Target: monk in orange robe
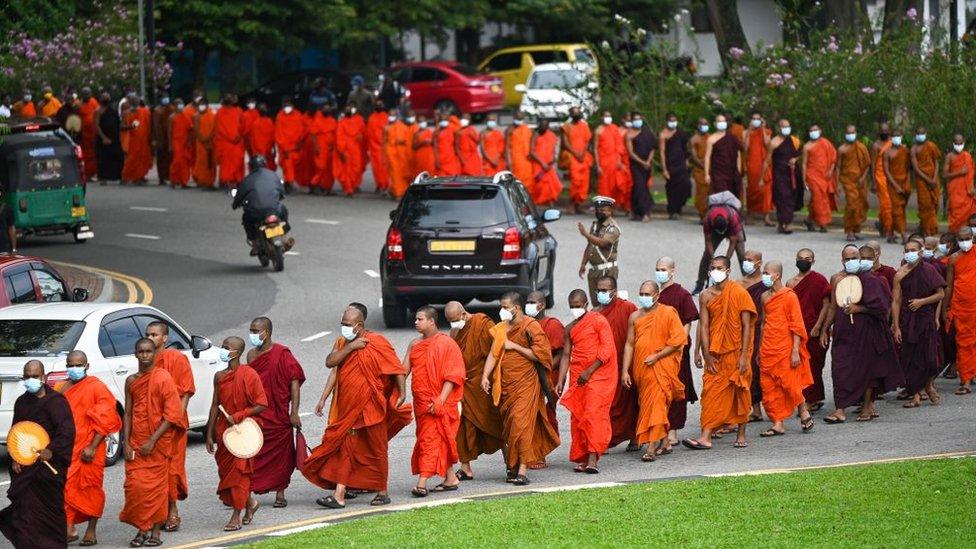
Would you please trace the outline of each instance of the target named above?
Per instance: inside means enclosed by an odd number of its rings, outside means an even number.
[[[862,226],[866,219],[868,205],[866,180],[870,171],[871,163],[870,153],[865,145],[857,139],[857,130],[855,125],[847,125],[844,142],[839,148],[835,179],[839,181],[844,190],[845,198],[844,228],[848,241],[855,241],[860,235]]]
[[[708,140],[710,135],[708,121],[704,118],[699,118],[698,122],[697,131],[694,136],[690,139],[690,154],[689,159],[692,169],[692,176],[695,182],[695,205],[701,219],[704,219],[708,206],[709,185],[705,178],[704,163],[704,159]]]
[[[810,355],[807,349],[808,336],[799,299],[794,290],[783,285],[782,276],[783,264],[778,261],[769,261],[763,267],[763,283],[770,289],[762,295],[763,323],[759,357],[763,407],[774,424],[760,435],[764,437],[778,436],[785,433],[784,420],[799,412],[803,433],[811,431],[815,423],[806,406],[804,390],[814,384],[810,366]]]
[[[533,175],[530,193],[534,202],[538,205],[545,207],[551,207],[555,203],[562,191],[562,184],[559,178],[557,168],[557,150],[559,139],[557,135],[550,129],[548,120],[539,120],[537,131],[532,134],[529,157],[532,161]]]
[[[595,285],[597,306],[594,310],[607,318],[611,328],[616,354],[618,372],[622,367],[627,335],[629,318],[637,308],[633,303],[618,296],[616,279],[612,276],[606,275],[598,278]],[[638,410],[637,394],[634,388],[625,387],[622,383],[618,383],[611,408],[611,416],[612,436],[610,442],[611,449],[625,441],[630,441],[627,451],[636,451],[635,432]]]
[[[122,450],[125,461],[124,504],[118,519],[137,528],[138,532],[131,543],[134,547],[149,542],[159,546],[161,529],[168,514],[170,476],[170,461],[174,447],[174,437],[181,430],[172,428],[183,421],[184,413],[181,407],[176,385],[168,372],[156,366],[156,347],[152,340],[143,338],[135,343],[135,355],[138,362],[138,372],[128,377],[125,383],[125,414],[123,419]]]
[[[122,173],[122,183],[128,183],[143,182],[153,165],[153,158],[151,142],[151,111],[145,106],[141,104],[130,109],[125,118],[121,130],[128,135],[128,148],[126,152]]]
[[[427,482],[430,477],[442,477],[444,482],[433,488],[433,492],[455,491],[460,481],[453,473],[453,466],[459,460],[456,439],[460,424],[460,417],[458,405],[461,400],[466,377],[466,366],[459,346],[451,337],[437,331],[437,311],[428,305],[417,310],[415,326],[421,337],[411,341],[405,361],[408,375],[412,374],[411,388],[416,419],[416,440],[411,459],[412,474],[419,475],[418,483],[411,493],[418,498],[428,495]]]
[[[303,475],[313,484],[326,489],[334,489],[333,495],[317,499],[316,503],[325,508],[344,509],[347,489],[377,492],[370,505],[377,506],[391,503],[387,491],[389,458],[388,441],[409,422],[411,407],[402,403],[405,397],[405,369],[388,340],[379,334],[365,331],[363,314],[358,309],[350,307],[344,311],[341,322],[343,330],[354,337],[338,339],[326,362],[327,368],[338,368],[328,423],[320,445],[314,449],[301,468]]]
[[[482,168],[484,175],[492,176],[501,171],[506,170],[505,153],[505,136],[503,132],[497,128],[497,115],[489,115],[486,125],[486,129],[481,133],[480,140],[481,147],[483,154]]]
[[[248,418],[256,417],[267,408],[268,400],[260,376],[249,366],[240,362],[245,349],[245,343],[240,337],[228,337],[223,341],[220,351],[222,360],[226,359],[227,367],[214,375],[214,389],[206,436],[206,450],[215,456],[218,473],[217,495],[221,502],[233,510],[231,518],[224,527],[224,531],[234,531],[251,522],[258,505],[251,493],[251,477],[253,473],[253,458],[237,458],[223,444],[223,434],[230,427]],[[242,519],[241,514],[246,509]]]
[[[261,113],[257,108],[257,102],[253,99],[248,99],[242,114],[245,140],[245,147],[250,155],[250,146],[249,139],[255,122],[261,117]]]
[[[478,130],[474,127],[470,125],[470,115],[466,114],[460,118],[460,128],[457,132],[455,138],[455,145],[461,168],[460,175],[481,176],[483,173],[482,164],[482,160],[480,152],[480,136]]]
[[[536,320],[542,328],[549,342],[554,365],[561,364],[565,344],[566,334],[565,326],[557,318],[546,315],[546,297],[541,291],[533,291],[526,297],[525,314]],[[549,420],[558,434],[558,420],[556,412],[556,402],[549,402],[547,407]],[[554,368],[547,373],[550,387],[554,389],[558,386],[559,374],[559,368]],[[530,469],[542,469],[548,466],[545,461],[528,465]]]
[[[41,116],[50,118],[54,118],[63,106],[62,102],[58,98],[54,96],[53,91],[50,87],[45,87],[42,91],[42,99],[39,104]]]
[[[335,149],[338,124],[331,104],[326,104],[324,108],[315,113],[310,126],[310,138],[314,163],[314,170],[310,182],[312,194],[323,193],[327,194],[331,193],[335,180],[334,167]]]
[[[429,127],[428,123],[424,117],[420,117],[417,130],[413,135],[412,145],[413,153],[413,161],[412,178],[423,172],[433,175],[435,172],[435,161],[433,144],[434,134],[434,130]]]
[[[970,153],[964,149],[965,143],[962,135],[956,134],[954,138],[953,149],[946,154],[943,176],[946,182],[946,189],[948,201],[948,223],[950,232],[957,232],[962,226],[966,224],[970,216],[976,213],[976,190],[974,190],[974,162]]]
[[[568,174],[570,185],[570,197],[573,204],[573,212],[578,214],[582,213],[581,204],[588,199],[590,188],[590,171],[594,160],[590,152],[592,133],[588,125],[582,118],[582,113],[578,107],[572,107],[570,111],[571,122],[562,126],[562,149],[569,152],[569,165]]]
[[[97,523],[104,510],[105,496],[103,482],[106,454],[105,437],[122,429],[122,422],[116,409],[115,398],[105,384],[99,378],[87,375],[89,366],[87,357],[83,351],[71,351],[66,358],[66,368],[70,379],[58,385],[57,390],[65,396],[71,409],[75,427],[75,436],[71,462],[64,490],[65,509],[67,520],[67,538],[78,539],[75,525],[87,521],[87,528],[82,541],[87,544],[97,540]]]
[[[193,118],[180,108],[181,103],[177,103],[170,120],[170,164],[169,173],[171,185],[175,188],[183,188],[187,186],[190,179],[194,161],[195,141],[193,132],[194,126]]]
[[[615,195],[615,188],[621,168],[621,156],[619,147],[622,142],[620,127],[613,122],[613,118],[609,111],[603,111],[603,123],[594,131],[594,155],[596,160],[598,177],[597,188],[597,195],[612,197]]]
[[[671,452],[667,438],[671,429],[669,414],[672,403],[685,399],[685,386],[679,377],[683,349],[689,339],[676,309],[659,302],[660,289],[655,281],[646,281],[640,286],[638,300],[641,307],[628,318],[628,329],[621,373],[621,383],[626,387],[636,386],[639,403],[639,411],[636,427],[636,440],[638,447],[648,443],[648,448],[642,457],[642,461],[653,462],[658,456]]]
[[[976,377],[976,253],[973,249],[973,228],[964,225],[957,233],[957,243],[960,251],[951,256],[948,263],[947,288],[945,301],[948,305],[948,312],[942,311],[943,323],[948,319],[956,334],[956,366],[960,384],[955,394],[960,395],[970,394],[972,390],[970,386]]]
[[[751,361],[753,342],[753,330],[757,312],[751,296],[739,283],[729,281],[730,261],[724,256],[718,256],[711,260],[709,276],[713,284],[700,295],[700,319],[698,327],[698,347],[701,355],[695,357],[696,366],[704,368],[700,418],[702,431],[698,439],[683,439],[682,444],[691,449],[703,450],[712,448],[712,432],[726,425],[738,425],[738,430],[734,448],[747,448],[745,427],[751,410]]]
[[[627,113],[622,117],[623,127],[620,132],[620,140],[618,144],[621,166],[617,173],[618,177],[614,192],[611,197],[615,199],[617,207],[625,213],[629,214],[631,210],[631,197],[633,186],[633,179],[630,162],[631,162],[630,153],[627,147],[627,141],[632,139],[641,131],[633,128],[631,118],[631,114]]]
[[[879,232],[882,237],[888,236],[892,229],[892,206],[888,182],[884,167],[884,158],[892,145],[890,127],[886,122],[879,125],[878,139],[874,143],[871,149],[874,181],[874,190],[878,198],[878,222]]]
[[[891,206],[892,220],[891,231],[888,235],[888,242],[894,242],[896,234],[900,235],[902,244],[906,239],[907,228],[906,207],[911,195],[910,172],[911,164],[909,150],[902,143],[903,136],[901,130],[894,130],[890,147],[883,156],[883,165]]]
[[[391,117],[396,115],[388,114],[381,101],[377,101],[373,111],[366,122],[366,138],[369,160],[377,192],[385,191],[389,186],[389,167],[384,152],[384,135],[386,126],[392,122]]]
[[[457,154],[456,143],[456,135],[457,131],[445,114],[439,114],[437,120],[437,127],[434,131],[433,142],[435,161],[435,171],[432,175],[441,176],[454,176],[461,174],[461,161]]]
[[[525,123],[524,116],[520,111],[514,115],[513,124],[506,131],[506,164],[515,177],[522,182],[531,195],[535,187],[534,183],[532,166],[529,155],[531,149],[532,131]]]
[[[352,196],[357,190],[362,182],[365,165],[364,161],[365,125],[362,117],[353,113],[353,107],[347,105],[345,113],[337,123],[336,140],[336,152],[334,168],[334,172],[341,185],[346,196]]]
[[[399,200],[405,193],[411,181],[410,177],[411,165],[411,128],[397,116],[396,110],[392,109],[391,116],[395,118],[393,122],[387,125],[384,131],[384,153],[389,171],[389,191],[394,200]]]
[[[25,92],[22,100],[15,103],[10,107],[13,114],[22,118],[33,118],[37,117],[37,110],[35,104],[32,100],[32,94],[28,92]]]
[[[245,152],[243,111],[236,104],[236,97],[228,95],[224,99],[215,116],[214,153],[216,162],[219,167],[219,182],[222,187],[236,187],[244,179],[244,156]]]
[[[466,369],[466,379],[461,402],[461,416],[456,438],[459,460],[462,467],[455,473],[460,481],[473,480],[474,476],[470,463],[480,456],[493,454],[504,446],[502,421],[498,409],[480,385],[485,363],[493,342],[491,331],[494,325],[491,319],[482,313],[469,314],[460,302],[452,301],[445,306],[444,314],[451,327],[451,335],[460,348]]]
[[[216,175],[216,161],[214,153],[214,144],[216,120],[216,116],[214,112],[204,101],[197,106],[198,112],[193,117],[195,143],[194,164],[192,172],[193,179],[197,186],[203,188],[212,188]]]
[[[546,375],[552,367],[550,347],[541,326],[523,313],[522,297],[514,291],[502,295],[500,316],[503,320],[492,329],[493,340],[491,351],[486,361],[481,381],[482,390],[491,395],[492,401],[498,406],[502,420],[506,452],[505,458],[509,482],[521,487],[530,483],[526,475],[529,464],[544,460],[560,443],[558,434],[547,419],[546,399],[556,395],[544,395],[539,374]]]
[[[283,103],[282,109],[275,118],[275,142],[278,153],[278,163],[282,169],[285,185],[290,186],[296,184],[298,180],[298,172],[302,149],[307,133],[305,118],[301,112],[295,109],[290,100],[286,99]]]
[[[84,165],[84,173],[86,180],[90,180],[97,175],[97,163],[95,151],[95,139],[96,135],[94,121],[95,112],[99,109],[98,101],[92,96],[92,92],[90,88],[86,86],[81,89],[78,113],[82,122],[81,141],[82,153]]]
[[[803,146],[801,163],[803,167],[802,173],[806,187],[810,190],[810,198],[808,219],[804,222],[811,232],[815,228],[821,232],[826,232],[832,218],[832,212],[836,206],[836,182],[834,178],[837,156],[836,147],[826,138],[821,136],[821,128],[817,125],[812,125],[809,131],[810,140]]]
[[[915,138],[915,143],[911,148],[912,169],[916,188],[921,231],[924,236],[938,236],[938,211],[941,195],[939,180],[939,162],[943,153],[935,143],[927,139],[926,128],[921,126],[916,129]]]
[[[267,107],[263,103],[258,106],[257,111],[259,115],[250,126],[247,136],[247,152],[250,157],[261,155],[265,157],[268,169],[274,171],[278,168],[275,159],[275,127],[274,120],[267,113]]]
[[[747,208],[750,215],[764,217],[767,226],[771,226],[772,222],[770,215],[773,209],[772,198],[772,171],[766,171],[763,175],[763,164],[765,159],[767,147],[772,136],[772,131],[766,126],[761,114],[755,111],[751,113],[749,126],[745,131],[743,136],[745,169],[747,178]]]
[[[569,307],[576,318],[568,327],[569,337],[562,357],[556,391],[561,397],[561,402],[571,414],[570,430],[571,434],[570,461],[577,464],[575,468],[576,472],[598,473],[597,465],[601,455],[607,451],[612,432],[610,421],[610,407],[619,382],[616,351],[609,323],[603,315],[587,310],[588,300],[585,291],[578,289],[569,294]],[[582,315],[576,316],[581,309]]]

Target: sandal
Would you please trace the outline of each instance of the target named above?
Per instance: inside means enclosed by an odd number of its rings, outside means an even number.
[[[750,415],[747,422],[750,423],[759,422],[763,421],[762,417],[760,416]]]
[[[656,457],[654,454],[650,453],[646,453],[641,457],[641,461],[646,462],[654,462],[656,461]]]
[[[861,415],[857,415],[856,422],[868,422],[872,421],[875,417],[872,415],[865,416]]]
[[[529,478],[525,475],[516,475],[516,477],[512,480],[512,484],[519,486],[524,486],[530,484]],[[589,472],[588,470],[585,472]]]
[[[835,424],[841,424],[846,422],[846,418],[839,418],[835,416],[828,416],[823,418],[823,421],[828,424],[834,425]]]
[[[94,546],[98,544],[97,538],[93,538],[91,539],[83,539],[79,542],[79,546],[84,547],[89,547]]]
[[[655,451],[655,455],[659,456],[666,455],[673,453],[673,448],[669,445],[667,446],[662,446],[656,449]]]
[[[234,525],[232,525],[229,523],[223,527],[223,531],[228,532],[237,531],[242,529],[242,523],[238,523]]]
[[[595,466],[587,466],[585,469],[585,473],[588,474],[598,474],[599,472],[598,468]]]
[[[421,487],[415,487],[410,491],[413,496],[418,498],[427,497],[428,493],[428,489]]]
[[[535,462],[528,465],[528,469],[533,470],[540,470],[548,468],[549,464],[544,460],[540,460],[542,461]]]
[[[812,416],[808,416],[805,420],[801,418],[801,429],[804,434],[809,433],[812,431],[815,425],[815,422]]]
[[[824,404],[823,402],[817,402],[813,404],[808,406],[808,411],[812,413],[820,410],[823,408]]]
[[[781,436],[785,435],[785,431],[779,431],[772,428],[767,429],[767,430],[760,433],[760,437],[764,437],[765,438],[770,437]]]
[[[146,540],[149,536],[147,534],[142,532],[138,532],[134,538],[129,542],[129,547],[141,547],[145,545]]]
[[[910,401],[902,405],[903,408],[917,408],[921,406],[921,403],[917,401]]]
[[[177,516],[168,518],[164,524],[162,530],[168,532],[174,532],[178,531],[181,525],[181,517]]]
[[[930,396],[929,400],[931,405],[937,405],[941,404],[941,402],[942,398],[940,394],[936,393],[935,393]]]
[[[66,544],[70,544],[80,539],[80,537],[78,534],[74,534],[74,535],[66,537]]]
[[[708,450],[712,449],[712,445],[706,445],[697,440],[693,439],[683,439],[682,444],[686,447],[692,450]]]
[[[517,472],[513,470],[507,470],[506,475],[506,483],[513,483],[515,479],[517,476]]]
[[[341,503],[336,500],[334,496],[330,495],[330,496],[316,499],[316,504],[320,505],[320,506],[332,509],[343,509],[346,507],[346,503]]]
[[[447,485],[442,483],[433,488],[431,491],[436,493],[453,491],[457,491],[459,488],[458,484],[451,485]]]
[[[276,499],[272,506],[274,508],[286,508],[288,504],[287,499],[282,498],[284,499],[277,500],[279,499]]]
[[[156,547],[161,546],[163,542],[162,542],[161,538],[157,537],[150,537],[145,541],[144,546],[151,547]]]
[[[467,473],[463,470],[459,470],[455,474],[459,481],[465,481],[474,480],[474,476]]]
[[[256,501],[254,507],[247,507],[247,508],[241,521],[243,525],[249,525],[253,521],[254,515],[261,505]]]
[[[972,393],[972,391],[969,387],[965,386],[961,386],[953,393],[956,395],[967,395]]]
[[[389,496],[385,495],[378,494],[370,501],[370,506],[380,506],[390,504],[391,500]]]
[[[738,440],[733,443],[733,447],[739,449],[747,448],[750,444],[746,441],[738,441]]]
[[[576,465],[572,470],[576,473],[584,473],[585,471],[585,465],[581,463]]]
[[[632,442],[630,443],[629,443],[625,450],[627,452],[634,452],[639,451],[640,447],[641,446]]]

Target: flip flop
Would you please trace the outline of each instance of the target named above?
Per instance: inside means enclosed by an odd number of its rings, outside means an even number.
[[[921,406],[921,402],[912,401],[911,402],[907,402],[901,406],[904,408],[917,408]]]
[[[255,501],[255,506],[247,508],[241,521],[243,525],[249,525],[253,521],[254,515],[261,505]]]
[[[547,462],[543,460],[543,461],[536,462],[529,465],[528,464],[528,469],[533,470],[540,470],[548,468],[549,466]]]
[[[762,417],[760,416],[756,416],[750,415],[748,419],[748,423],[760,422],[763,421]]]
[[[465,481],[474,480],[474,476],[472,475],[467,474],[464,470],[459,470],[455,472],[455,476],[457,477],[459,481]]]
[[[598,468],[594,466],[587,466],[585,469],[585,473],[588,474],[598,474],[599,472]]]
[[[646,453],[641,457],[641,461],[646,462],[655,462],[656,460],[656,456],[652,454],[648,453]]]
[[[288,504],[287,499],[283,499],[279,500],[276,499],[272,506],[274,508],[286,508]]]
[[[76,534],[75,535],[69,536],[66,537],[66,543],[69,544],[79,540],[80,536]]]
[[[686,447],[692,450],[708,450],[712,449],[712,446],[708,446],[702,443],[697,440],[691,439],[683,439],[682,444]]]
[[[136,536],[129,542],[128,547],[140,547],[144,546],[148,535],[139,531]]]
[[[818,402],[808,406],[808,411],[812,413],[820,410],[823,408],[824,404],[823,402]]]
[[[162,530],[168,532],[174,532],[178,531],[181,525],[181,517],[178,516],[167,519],[163,526]]]
[[[841,424],[846,422],[846,418],[838,418],[834,416],[828,416],[823,418],[823,421],[828,424],[834,425],[835,424]]]
[[[655,451],[655,455],[659,456],[666,455],[673,453],[673,451],[672,447],[668,446],[669,447],[663,447],[659,448]]]
[[[856,422],[869,422],[873,420],[875,416],[871,415],[865,416],[860,416],[860,415],[856,418]]]
[[[223,527],[223,531],[228,532],[237,531],[242,529],[242,525],[240,522],[239,524],[233,525],[233,526],[228,524]]]
[[[778,431],[772,428],[770,428],[760,433],[760,437],[765,437],[763,438],[770,437],[781,436],[785,435],[785,431]]]
[[[336,500],[334,496],[331,495],[326,497],[316,499],[316,503],[321,506],[332,509],[343,509],[346,507],[346,503],[341,503]]]
[[[815,425],[815,422],[812,416],[808,416],[806,420],[801,419],[801,429],[804,434],[810,433],[813,429]]]
[[[391,500],[389,496],[385,495],[378,494],[370,501],[370,506],[380,506],[390,504]]]
[[[750,444],[746,441],[735,441],[733,444],[733,448],[740,449],[747,448]]]
[[[415,487],[411,490],[411,494],[415,497],[420,498],[427,497],[429,491],[425,488],[419,487]]]
[[[460,488],[457,484],[453,485],[448,485],[441,483],[429,491],[437,493],[442,492],[456,491]]]
[[[954,390],[954,394],[960,396],[967,395],[972,393],[972,390],[968,387],[964,386],[960,386],[955,392]]]
[[[155,537],[149,537],[144,544],[144,546],[151,547],[157,547],[162,545],[162,541],[161,538]]]
[[[94,539],[83,539],[79,542],[79,546],[86,547],[94,546],[98,544],[97,538],[92,538]]]
[[[583,464],[578,464],[573,468],[573,472],[578,473],[584,473],[585,471],[585,465]]]
[[[516,475],[516,477],[512,480],[512,484],[519,486],[524,486],[530,484],[530,481],[527,476],[523,475]]]

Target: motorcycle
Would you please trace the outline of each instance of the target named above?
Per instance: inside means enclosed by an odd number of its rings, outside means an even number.
[[[258,226],[259,236],[255,244],[258,260],[262,267],[266,267],[271,264],[275,273],[284,270],[284,255],[286,250],[285,235],[285,223],[274,213],[265,218],[264,224]]]

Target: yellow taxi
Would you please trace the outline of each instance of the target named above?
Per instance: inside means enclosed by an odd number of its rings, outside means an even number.
[[[487,57],[477,66],[480,71],[487,72],[501,79],[506,107],[519,107],[523,95],[514,89],[517,85],[526,83],[531,72],[536,65],[565,62],[577,65],[589,65],[594,71],[598,68],[596,58],[587,44],[578,43],[576,44],[538,44],[509,47],[498,50]]]

